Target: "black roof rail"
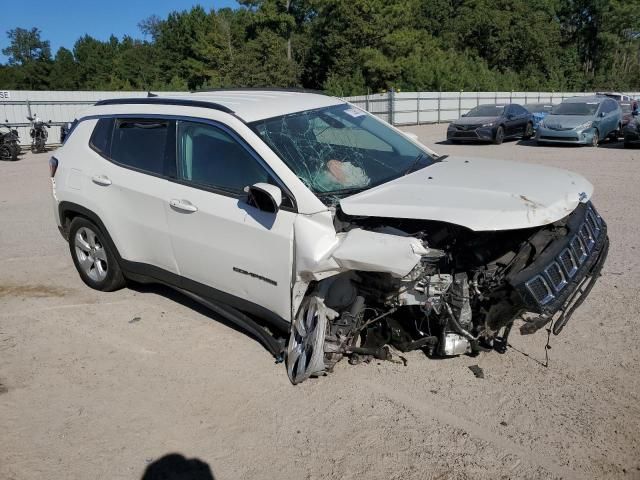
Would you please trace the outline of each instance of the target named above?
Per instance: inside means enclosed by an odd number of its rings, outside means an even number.
[[[101,100],[95,103],[94,106],[113,105],[125,105],[129,104],[146,105],[168,105],[187,106],[212,109],[222,111],[233,115],[234,111],[223,105],[211,102],[190,99],[154,97],[141,97],[139,98],[122,98]]]
[[[263,91],[267,92],[271,91],[276,92],[307,93],[312,93],[327,96],[325,92],[321,90],[310,89],[291,87],[240,87],[236,88],[208,88],[196,90],[191,90],[190,93],[224,92],[245,91]]]

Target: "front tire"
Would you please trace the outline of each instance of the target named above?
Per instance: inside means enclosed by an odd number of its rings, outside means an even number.
[[[504,137],[504,128],[501,126],[499,126],[494,137],[493,143],[497,145],[499,145],[503,143]]]
[[[595,130],[595,131],[592,138],[591,146],[595,148],[597,148],[599,144],[599,134],[598,130]]]
[[[117,260],[106,239],[106,235],[92,222],[82,217],[75,217],[71,223],[69,230],[69,248],[75,266],[81,278],[86,285],[96,290],[108,292],[120,289],[125,286],[125,280]]]
[[[16,158],[13,154],[13,150],[9,146],[5,144],[6,145],[0,145],[0,160],[7,161],[11,161],[16,159]]]
[[[532,138],[534,136],[533,125],[530,121],[526,126],[525,129],[523,137],[524,140],[528,140]]]

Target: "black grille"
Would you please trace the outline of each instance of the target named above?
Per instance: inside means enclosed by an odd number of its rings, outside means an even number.
[[[545,140],[566,141],[578,141],[578,138],[573,136],[546,136],[542,135],[541,137],[540,135],[540,139]]]
[[[560,238],[546,248],[544,253],[525,269],[509,277],[509,282],[520,294],[527,309],[533,312],[551,314],[559,310],[592,268],[601,256],[601,252],[607,243],[606,226],[591,204],[587,203],[579,206],[567,220],[566,226],[568,233],[566,237]]]
[[[454,136],[457,137],[472,138],[476,138],[477,136],[476,132],[474,131],[456,131],[455,133],[454,131]]]

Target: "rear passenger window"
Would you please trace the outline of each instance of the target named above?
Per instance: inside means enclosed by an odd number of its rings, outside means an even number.
[[[524,115],[529,113],[529,112],[519,105],[512,105],[512,112],[516,115]]]
[[[90,145],[94,150],[103,155],[108,157],[110,152],[109,151],[110,142],[113,128],[114,118],[100,118],[97,122],[90,139]]]
[[[165,166],[171,161],[167,157],[171,150],[166,143],[172,138],[171,131],[171,126],[173,122],[165,120],[147,119],[116,119],[114,128],[111,147],[110,157],[114,162],[143,171],[160,175],[164,175],[166,170]]]

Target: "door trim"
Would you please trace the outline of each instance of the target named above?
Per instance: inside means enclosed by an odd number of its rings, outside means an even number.
[[[159,283],[170,287],[189,291],[211,301],[224,304],[258,317],[280,332],[288,333],[290,328],[290,322],[265,307],[182,276],[153,265],[123,259],[100,218],[93,212],[73,202],[63,201],[58,206],[60,218],[64,229],[63,235],[68,241],[68,224],[64,221],[70,216],[84,216],[96,224],[103,234],[126,278],[141,283]]]

